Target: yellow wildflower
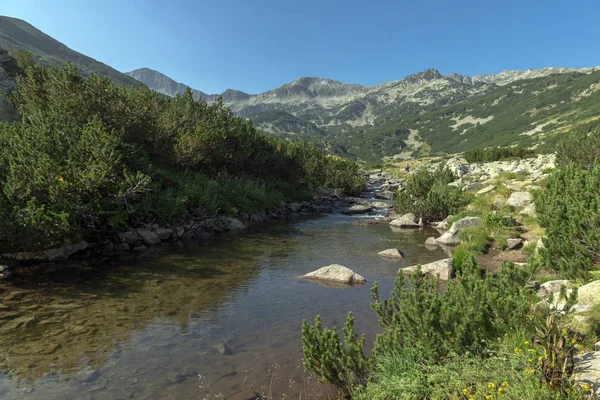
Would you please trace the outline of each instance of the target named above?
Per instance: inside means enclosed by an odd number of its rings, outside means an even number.
[[[534,361],[531,359],[526,360],[530,363]]]
[[[466,388],[463,388],[463,394],[466,395],[467,395],[468,391]]]
[[[524,345],[528,345],[530,343],[528,341],[524,341],[523,343]]]
[[[469,400],[475,400],[475,396],[474,395],[470,395],[472,396],[469,396]]]
[[[500,393],[505,389],[503,387],[499,387],[498,390],[499,394]]]
[[[508,387],[509,385],[507,381],[504,381],[501,386],[504,387]]]
[[[568,332],[566,328],[563,328],[562,331],[562,332],[565,336]]]
[[[514,350],[515,353],[519,354],[521,351],[522,350],[518,347],[515,347]]]
[[[491,400],[492,398],[492,396],[490,395],[486,395],[485,398],[487,400]]]
[[[58,181],[64,183],[64,179],[62,176],[58,178]]]
[[[576,343],[576,339],[574,337],[571,341],[572,344],[575,344]]]
[[[493,389],[495,388],[495,384],[493,382],[489,382],[487,386],[488,386],[488,389]]]
[[[584,390],[588,391],[592,388],[587,384],[584,384],[583,387]]]

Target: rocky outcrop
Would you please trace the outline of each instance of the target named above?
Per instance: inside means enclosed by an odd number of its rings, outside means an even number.
[[[379,252],[378,255],[385,258],[396,259],[402,259],[404,258],[404,254],[399,250],[394,248],[395,249],[389,249]]]
[[[401,217],[390,222],[389,225],[393,227],[406,228],[417,228],[420,226],[416,220],[416,216],[412,213],[408,213],[401,216]]]
[[[452,258],[447,258],[430,263],[426,264],[420,266],[420,270],[422,274],[426,274],[434,276],[439,275],[440,280],[448,280],[454,277],[455,271]],[[412,273],[418,270],[419,265],[415,265],[402,269],[403,274],[407,274]]]
[[[449,230],[443,234],[443,235],[436,239],[437,243],[444,245],[456,245],[460,243],[460,232],[465,229],[481,225],[482,221],[481,217],[465,217],[453,223]]]
[[[349,284],[361,284],[366,282],[365,278],[346,267],[338,264],[331,264],[333,265],[326,266],[305,275],[302,278],[314,280],[320,280],[340,283]]]

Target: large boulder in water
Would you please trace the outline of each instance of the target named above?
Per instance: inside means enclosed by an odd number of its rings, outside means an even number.
[[[420,226],[416,220],[416,216],[412,213],[408,213],[403,215],[399,218],[392,221],[391,221],[389,225],[393,227],[408,228],[417,228]]]
[[[375,208],[371,205],[354,205],[341,212],[344,214],[349,215],[353,215],[364,214],[369,212],[373,210]]]
[[[455,276],[455,271],[452,258],[447,258],[430,263],[421,265],[421,273],[435,276],[439,274],[440,280],[448,280]],[[405,274],[413,273],[418,269],[418,265],[413,266],[402,269],[402,272]]]
[[[333,265],[326,266],[305,275],[302,278],[314,280],[319,280],[349,284],[360,284],[366,282],[365,278],[346,267],[338,264],[331,264]]]
[[[453,223],[449,230],[443,234],[443,235],[436,239],[437,243],[445,245],[456,245],[460,243],[460,238],[459,236],[461,231],[467,228],[478,226],[482,224],[482,218],[478,217],[465,217]]]
[[[378,253],[378,255],[385,258],[396,259],[402,259],[404,258],[403,253],[399,250],[395,248],[391,249],[384,250]]]

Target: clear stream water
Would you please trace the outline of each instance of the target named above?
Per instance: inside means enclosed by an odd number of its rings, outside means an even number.
[[[368,218],[331,215],[289,223],[271,224],[217,240],[208,246],[177,244],[159,247],[139,255],[110,259],[101,264],[53,273],[52,283],[0,284],[0,399],[59,399],[248,399],[256,392],[270,399],[309,399],[327,395],[332,389],[318,383],[303,371],[301,349],[301,321],[320,314],[327,326],[343,326],[347,312],[354,311],[357,331],[367,333],[367,343],[371,343],[378,330],[375,314],[369,309],[371,284],[379,280],[382,296],[387,297],[399,268],[448,257],[442,249],[428,250],[422,244],[433,233],[427,229],[394,231],[386,224],[368,224]],[[298,278],[303,274],[333,263],[343,264],[366,277],[368,284],[347,288],[332,288]],[[403,261],[390,261],[377,256],[378,251],[395,247],[407,255]]]

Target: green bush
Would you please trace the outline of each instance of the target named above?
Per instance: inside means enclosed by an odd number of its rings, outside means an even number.
[[[562,137],[556,145],[556,160],[557,168],[562,168],[571,165],[584,169],[592,169],[600,154],[600,124],[597,122],[581,125]]]
[[[470,196],[459,189],[447,184],[456,180],[456,177],[450,169],[446,168],[440,168],[434,171],[430,171],[422,167],[407,179],[405,186],[405,190],[397,195],[395,208],[397,213],[401,214],[406,213],[413,213],[418,218],[422,218],[425,223],[435,220],[442,220],[451,214],[455,214],[469,202]]]
[[[311,143],[278,139],[261,133],[247,120],[235,117],[220,99],[211,104],[194,100],[190,91],[170,99],[142,87],[130,89],[116,86],[109,79],[95,75],[83,79],[75,67],[67,63],[59,68],[37,66],[27,54],[21,54],[17,86],[10,98],[23,119],[11,125],[0,124],[0,228],[0,251],[38,250],[82,239],[97,241],[117,231],[148,222],[175,223],[197,213],[229,213],[234,210],[250,212],[258,210],[267,211],[285,200],[310,199],[306,190],[308,182],[339,189],[348,194],[360,192],[365,182],[356,163],[328,155]]]
[[[302,329],[303,355],[307,371],[318,377],[321,382],[329,382],[348,394],[352,388],[366,384],[368,370],[367,359],[364,354],[364,346],[365,338],[363,334],[359,340],[354,329],[352,313],[348,313],[343,333],[344,339],[343,343],[336,329],[322,329],[322,321],[318,315],[315,319],[315,326],[309,324],[303,319]]]
[[[536,194],[535,199],[536,209],[540,226],[546,229],[545,246],[540,252],[546,265],[559,271],[568,277],[585,277],[588,271],[597,269],[600,262],[600,218],[598,214],[600,207],[600,165],[596,165],[590,170],[570,164],[554,172],[547,180],[545,189]]]

